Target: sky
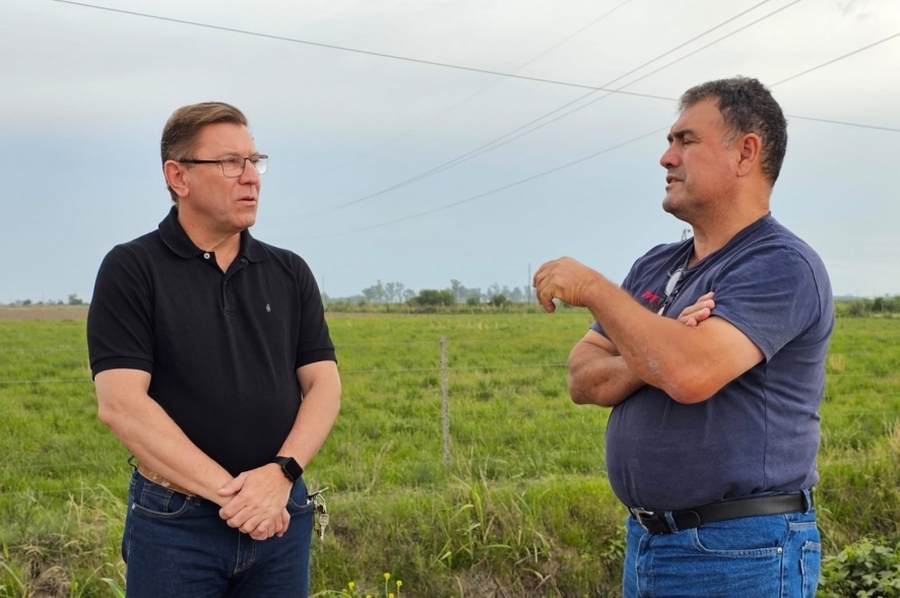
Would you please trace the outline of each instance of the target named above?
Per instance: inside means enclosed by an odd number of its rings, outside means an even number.
[[[900,201],[895,180],[900,166],[900,6],[897,0],[398,0],[231,1],[113,0],[79,3],[56,0],[0,0],[0,151],[4,196],[0,219],[0,302],[65,300],[72,294],[89,301],[99,263],[112,247],[155,229],[171,207],[160,167],[159,136],[167,118],[180,105],[213,100],[236,104],[248,117],[258,151],[269,154],[254,237],[300,254],[310,265],[322,289],[331,297],[353,296],[379,281],[401,283],[412,290],[448,288],[453,278],[467,287],[526,286],[541,263],[568,254],[619,283],[637,258],[655,244],[680,240],[688,226],[662,211],[666,171],[659,165],[680,93],[703,81],[739,75],[755,77],[769,86],[789,119],[789,149],[771,200],[772,214],[817,250],[828,268],[836,296],[900,294]]]

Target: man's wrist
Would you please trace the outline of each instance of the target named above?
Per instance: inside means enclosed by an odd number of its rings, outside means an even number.
[[[601,274],[595,272],[595,276],[592,276],[589,281],[585,284],[583,297],[582,298],[584,306],[589,308],[603,303],[602,299],[607,285],[612,284]]]
[[[273,459],[273,463],[279,465],[284,476],[292,483],[294,483],[302,477],[304,471],[302,466],[292,457],[279,455]]]

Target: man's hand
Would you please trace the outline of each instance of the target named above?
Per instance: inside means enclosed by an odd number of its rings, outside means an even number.
[[[711,310],[715,308],[715,303],[713,299],[714,292],[711,291],[698,298],[694,304],[685,308],[678,317],[677,320],[689,327],[695,327],[700,323],[709,318],[711,314]]]
[[[549,314],[555,311],[554,297],[574,307],[586,307],[587,296],[592,283],[603,279],[600,274],[568,256],[543,264],[534,275],[533,283],[538,301]]]
[[[242,473],[220,489],[218,495],[232,498],[219,512],[220,516],[230,526],[250,535],[255,540],[264,540],[276,535],[280,537],[287,531],[290,521],[290,516],[286,508],[292,485],[284,476],[277,464],[268,465]]]

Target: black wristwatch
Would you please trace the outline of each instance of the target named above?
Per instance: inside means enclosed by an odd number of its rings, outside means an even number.
[[[302,477],[303,473],[303,467],[292,457],[277,456],[273,459],[273,463],[276,463],[280,465],[285,476],[289,480],[293,483]]]

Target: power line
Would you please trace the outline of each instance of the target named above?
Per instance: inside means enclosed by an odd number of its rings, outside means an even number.
[[[784,115],[788,118],[807,120],[812,121],[845,126],[887,131],[900,133],[900,128],[895,128],[857,123],[827,119],[795,115]]]
[[[506,79],[500,78],[487,85],[421,123],[401,133],[356,157],[329,171],[328,173],[340,170],[357,160],[360,160],[387,147],[405,137],[451,112],[504,81]],[[566,37],[534,57],[523,63],[510,72],[515,73],[532,64],[612,14],[634,0],[625,0],[619,4]]]
[[[323,48],[413,63],[517,79],[563,86],[601,91],[611,91],[595,86],[522,75],[435,61],[335,45],[241,29],[139,12],[78,2],[71,0],[51,0],[55,2],[89,8],[179,24],[256,37]],[[652,95],[630,92],[620,92],[626,95],[656,99],[662,99]]]
[[[668,128],[664,127],[629,140],[617,145],[540,173],[482,193],[428,210],[385,222],[355,229],[312,238],[313,240],[371,230],[428,215],[478,199],[531,181],[580,163],[619,148],[657,133]],[[900,35],[896,34],[887,38],[826,62],[793,76],[770,85],[771,87],[799,77],[854,55],[864,50],[869,49]],[[872,127],[865,125],[857,125],[835,121],[824,121],[838,124],[875,128],[892,131],[897,130],[885,127]],[[813,119],[809,120],[825,120],[823,119]]]
[[[515,130],[454,159],[400,183],[364,197],[309,216],[313,217],[370,199],[427,177],[494,149],[573,113],[614,93],[637,97],[673,101],[668,97],[624,91],[625,88],[651,75],[783,10],[802,0],[797,0],[727,35],[617,89],[610,89],[606,86],[627,76],[724,25],[770,1],[764,0],[718,25],[600,87],[502,72],[348,47],[192,21],[68,0],[52,0],[59,3],[174,23],[245,35],[414,63],[479,73],[591,90],[590,92]],[[576,161],[480,195],[416,215],[356,230],[366,230],[428,214],[537,178],[581,161]],[[772,84],[771,87],[784,83],[896,38],[900,37],[898,33]],[[570,111],[553,120],[540,124],[502,143],[496,143],[599,91],[606,91],[605,95]],[[794,115],[793,118],[850,126],[900,132],[899,129]],[[524,67],[565,42],[630,1],[626,0],[619,5],[520,67]],[[607,152],[603,150],[585,159]]]
[[[310,219],[360,203],[424,179],[500,147],[512,141],[559,120],[637,82],[721,41],[767,18],[802,0],[796,0],[733,32],[658,69],[615,90],[602,89],[644,68],[756,9],[772,0],[763,0],[757,4],[729,18],[724,21],[651,59],[604,84],[603,88],[593,90],[517,128],[474,149],[417,175],[368,195],[314,213],[305,217]],[[579,102],[600,90],[608,91],[609,93],[546,122],[541,121]],[[659,97],[667,101],[675,101],[670,97]]]
[[[690,43],[729,22],[749,12],[770,1],[764,0],[750,8],[686,42],[600,87],[555,80],[524,76],[496,71],[433,61],[372,51],[364,50],[264,33],[162,16],[68,0],[51,0],[55,2],[134,16],[240,34],[286,42],[295,43],[403,61],[494,75],[505,77],[522,79],[566,86],[590,89],[589,93],[507,134],[472,151],[482,153],[480,150],[547,117],[598,91],[605,91],[609,94],[615,93],[632,96],[671,101],[675,98],[624,91],[624,88],[658,71],[654,71],[617,89],[609,89],[604,87],[648,65],[666,55]],[[899,33],[874,43],[790,77],[771,84],[770,87],[786,82],[865,50],[900,36]],[[626,0],[536,57],[525,63],[515,70],[523,68],[604,18],[631,0]],[[900,133],[900,129],[810,117],[792,115],[791,118],[803,119],[841,125],[875,129]],[[432,171],[428,171],[401,183],[370,195],[334,208],[339,209],[378,195],[419,180]],[[467,157],[469,153],[432,169],[435,173],[452,166],[463,157]],[[727,37],[802,0],[795,1],[754,22],[732,33]],[[681,60],[710,46],[710,44],[679,59]],[[325,212],[320,212],[309,217],[315,217]],[[720,38],[715,43],[725,38]],[[536,127],[529,132],[541,127]],[[665,66],[671,66],[672,62]]]
[[[659,133],[667,129],[669,126],[658,129],[595,153],[515,182],[448,204],[443,205],[429,210],[386,222],[346,231],[309,238],[313,240],[327,238],[365,231],[390,225],[435,213],[523,184],[570,167],[598,156],[615,150],[629,144]]]
[[[879,45],[895,38],[900,37],[900,32],[883,39],[863,47],[819,65],[797,74],[774,83],[770,86],[775,86],[797,78],[844,59]]]

